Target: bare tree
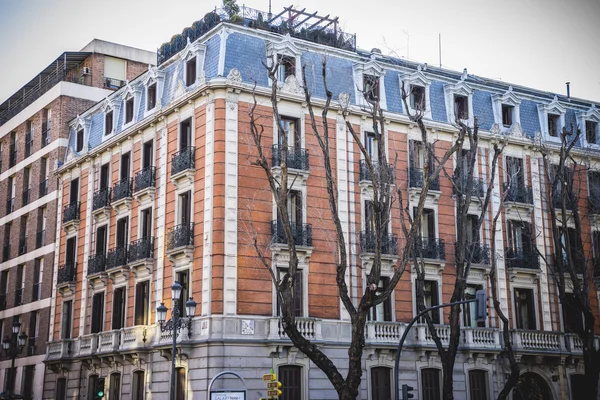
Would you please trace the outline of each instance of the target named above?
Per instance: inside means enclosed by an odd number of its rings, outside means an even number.
[[[261,263],[269,272],[278,296],[283,329],[293,344],[324,372],[337,392],[340,399],[358,399],[362,373],[362,357],[365,344],[365,328],[370,310],[388,299],[399,281],[405,269],[417,230],[417,225],[412,223],[412,215],[403,207],[402,188],[396,186],[394,165],[388,164],[383,111],[380,107],[378,87],[374,82],[367,80],[361,91],[366,101],[372,129],[377,145],[372,154],[365,146],[351,119],[353,110],[344,105],[340,107],[347,129],[359,148],[371,181],[372,201],[373,236],[370,241],[369,252],[373,252],[371,268],[363,285],[364,291],[354,304],[350,295],[346,280],[348,265],[347,243],[339,213],[337,181],[332,168],[331,139],[328,114],[332,107],[332,92],[328,89],[326,63],[324,58],[321,67],[321,73],[326,95],[325,101],[316,105],[307,86],[303,86],[304,98],[309,114],[310,134],[314,135],[321,153],[330,212],[335,227],[336,279],[340,299],[350,318],[352,329],[351,343],[348,348],[348,369],[345,376],[323,351],[299,332],[293,307],[298,266],[297,249],[294,230],[287,211],[288,204],[289,180],[287,153],[287,139],[284,134],[280,144],[281,174],[276,176],[271,169],[264,149],[263,136],[265,130],[256,111],[257,103],[255,94],[254,104],[249,111],[251,137],[259,155],[254,164],[260,166],[266,175],[278,212],[278,224],[284,233],[290,257],[287,271],[280,279],[273,269],[268,256],[254,234],[254,245]],[[403,244],[399,250],[399,259],[387,286],[382,292],[378,292],[382,266],[382,252],[389,238],[387,234],[392,208],[397,205],[399,212],[399,220],[403,235]],[[269,76],[272,82],[270,100],[277,127],[281,122],[278,105],[277,73],[279,65],[276,61],[272,67],[267,67]],[[431,182],[439,175],[441,167],[432,168],[423,184],[415,217],[421,216]],[[427,133],[421,115],[417,115],[412,118],[419,126],[426,143]],[[459,147],[455,145],[446,151],[440,161],[442,166]],[[303,65],[303,82],[306,83],[306,73]],[[321,116],[316,115],[316,107],[321,108]]]

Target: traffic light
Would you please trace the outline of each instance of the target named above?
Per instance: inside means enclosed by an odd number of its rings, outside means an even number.
[[[103,377],[99,377],[96,382],[95,393],[95,400],[103,399],[105,396],[105,378]]]
[[[487,314],[487,295],[485,290],[476,290],[476,310],[475,315],[478,322],[486,320]]]
[[[406,385],[408,384],[403,384],[402,387],[402,398],[403,400],[407,400],[413,398],[414,398],[414,394],[410,393],[415,389],[413,387]]]

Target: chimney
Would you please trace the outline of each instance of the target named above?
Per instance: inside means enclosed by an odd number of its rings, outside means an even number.
[[[570,99],[570,82],[566,82],[566,88],[567,94],[567,98]]]

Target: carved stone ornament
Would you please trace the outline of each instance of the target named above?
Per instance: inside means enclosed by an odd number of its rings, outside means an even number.
[[[495,123],[494,123],[491,128],[491,133],[495,135],[499,135],[503,132],[502,131],[499,124]]]
[[[519,137],[523,137],[524,135],[521,125],[517,122],[515,122],[512,126],[508,132],[511,136]]]
[[[350,96],[348,93],[344,92],[343,92],[339,94],[338,98],[340,106],[342,109],[346,109],[348,107],[350,100]]]
[[[235,68],[232,68],[228,74],[227,77],[227,82],[228,84],[235,83],[240,83],[242,82],[242,78],[241,74],[239,70]]]
[[[202,84],[206,83],[206,79],[205,72],[202,70],[200,73],[200,77],[198,79],[200,84]]]
[[[185,93],[185,85],[183,81],[184,80],[179,79],[176,83],[174,93],[174,98],[178,98],[184,95]]]
[[[283,91],[295,94],[304,94],[303,87],[298,80],[295,75],[291,75],[286,78],[282,87],[282,91]]]

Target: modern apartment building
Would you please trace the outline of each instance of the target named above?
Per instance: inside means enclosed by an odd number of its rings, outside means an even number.
[[[26,344],[16,360],[15,369],[11,371],[11,359],[3,352],[0,361],[0,382],[3,392],[7,393],[11,390],[27,399],[41,399],[44,379],[46,345],[51,329],[50,318],[53,274],[55,261],[56,222],[58,190],[55,170],[64,160],[69,132],[69,121],[148,69],[149,64],[156,64],[156,53],[150,52],[95,39],[80,51],[63,53],[46,68],[0,105],[0,193],[1,197],[0,216],[0,238],[2,245],[0,264],[0,338],[11,339],[13,322],[21,323],[20,331],[28,335]]]
[[[245,7],[231,23],[221,11],[212,12],[159,49],[158,64],[71,120],[64,164],[58,168],[57,251],[52,285],[51,340],[46,352],[45,398],[90,398],[99,378],[104,378],[109,399],[166,398],[170,385],[171,333],[160,331],[155,309],[162,303],[172,309],[171,284],[182,284],[181,300],[193,299],[199,304],[191,328],[179,333],[175,380],[177,399],[208,399],[208,384],[217,373],[230,369],[244,377],[250,399],[264,396],[263,374],[274,368],[283,384],[283,399],[338,398],[324,374],[291,344],[282,329],[270,276],[259,261],[252,242],[254,231],[276,274],[287,270],[289,255],[264,173],[255,163],[257,150],[250,136],[248,113],[256,94],[263,132],[263,145],[275,171],[280,166],[279,135],[288,135],[288,158],[294,179],[289,196],[301,277],[295,309],[302,332],[331,357],[337,365],[343,366],[351,333],[350,321],[340,302],[335,277],[335,250],[320,150],[312,131],[301,85],[310,88],[317,108],[322,107],[325,95],[320,76],[322,58],[326,56],[329,84],[335,100],[329,123],[341,219],[349,247],[348,285],[354,302],[359,298],[373,255],[370,245],[369,180],[361,154],[338,111],[348,102],[349,117],[368,149],[375,146],[361,88],[367,80],[376,83],[385,113],[387,153],[398,157],[394,172],[405,199],[413,206],[422,185],[423,149],[419,130],[409,119],[401,101],[400,85],[412,85],[415,98],[408,105],[424,104],[425,121],[440,156],[455,136],[454,114],[471,124],[477,115],[481,130],[476,173],[484,190],[489,180],[491,143],[500,139],[507,142],[492,195],[499,199],[509,178],[519,182],[508,195],[495,244],[501,254],[489,254],[491,221],[484,222],[467,292],[489,288],[490,257],[497,257],[502,309],[510,318],[515,347],[525,378],[535,382],[549,399],[574,398],[582,371],[581,347],[569,309],[559,303],[551,273],[532,247],[552,256],[547,203],[543,196],[543,170],[533,139],[553,147],[556,129],[570,125],[595,127],[578,145],[575,156],[600,161],[598,106],[591,102],[419,64],[356,49],[354,36],[343,33],[329,19],[320,19],[321,24],[296,26],[279,15],[267,21],[266,14]],[[407,269],[390,300],[375,309],[368,324],[361,399],[390,399],[393,359],[397,343],[416,311],[413,273]],[[466,308],[454,380],[457,398],[494,399],[506,380],[499,320],[493,309],[484,324],[476,322]],[[426,266],[425,304],[434,305],[449,300],[454,279],[455,204],[449,179],[442,175],[427,196],[421,230]],[[418,399],[440,399],[441,361],[426,325],[417,325],[402,355],[401,380],[417,388]],[[269,98],[271,85],[264,64],[283,59],[279,75],[279,111],[285,123],[277,130]],[[391,275],[402,233],[397,214],[393,217],[382,270]],[[591,178],[585,177],[579,200],[586,211]],[[433,315],[447,341],[447,312]],[[594,217],[583,228],[590,234],[600,229]],[[591,301],[598,314],[598,280]],[[499,208],[494,200],[489,216]],[[306,66],[306,82],[299,73]],[[597,251],[587,242],[586,251]],[[286,15],[299,15],[287,8]]]

